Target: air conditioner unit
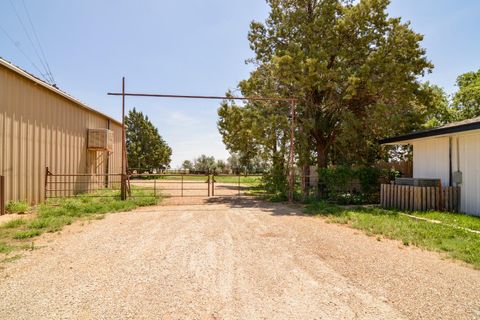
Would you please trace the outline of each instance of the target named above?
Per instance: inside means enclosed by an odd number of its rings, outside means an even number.
[[[113,138],[113,131],[106,129],[88,129],[88,150],[96,150],[107,151],[112,152],[114,143]]]
[[[429,187],[436,187],[440,184],[441,180],[440,179],[420,178],[396,178],[395,180],[395,184],[398,185],[410,186]]]

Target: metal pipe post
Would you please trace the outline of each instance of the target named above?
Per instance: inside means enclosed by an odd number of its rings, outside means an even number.
[[[212,196],[215,196],[215,175],[212,175]]]
[[[210,197],[210,185],[211,181],[210,180],[210,174],[208,174],[207,182],[208,184],[208,190],[207,194],[208,192],[208,197]]]
[[[5,213],[5,183],[4,176],[0,176],[0,215],[4,215]]]
[[[48,196],[48,191],[47,193],[48,183],[49,169],[50,168],[46,167],[45,175],[44,188],[44,200],[46,203]]]
[[[121,200],[126,200],[126,169],[125,165],[126,143],[125,119],[125,77],[123,77],[122,80],[122,149],[121,164],[122,168],[121,189]]]
[[[156,193],[156,177],[154,177],[154,195],[155,199],[157,194]]]

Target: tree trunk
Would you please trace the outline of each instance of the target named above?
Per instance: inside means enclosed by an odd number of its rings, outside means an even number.
[[[327,166],[327,149],[325,145],[322,143],[318,143],[317,141],[316,145],[317,157],[317,164],[318,168],[326,168]]]
[[[325,145],[321,143],[317,142],[316,144],[317,154],[317,170],[321,168],[326,168],[327,166],[327,149]],[[318,199],[323,199],[325,195],[325,187],[323,183],[321,183],[320,175],[318,175],[318,179],[317,196]]]

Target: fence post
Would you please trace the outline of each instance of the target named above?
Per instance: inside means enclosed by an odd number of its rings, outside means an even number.
[[[208,184],[208,197],[210,197],[210,190],[211,192],[210,185],[211,183],[210,178],[210,174],[208,174],[207,182]]]
[[[154,178],[154,198],[156,198],[156,175]]]
[[[0,215],[4,215],[5,213],[5,181],[4,176],[0,176]]]
[[[45,175],[44,188],[44,201],[47,201],[48,195],[47,189],[48,187],[48,181],[49,171],[49,167],[46,167]]]
[[[384,199],[384,187],[382,183],[380,186],[380,205],[383,209],[384,207],[383,201]]]
[[[126,184],[127,182],[126,175],[122,173],[121,178],[121,200],[126,200],[127,197],[126,190],[127,185]]]
[[[215,196],[215,176],[213,173],[212,178],[212,196]]]
[[[441,179],[438,183],[438,191],[439,189],[438,196],[438,209],[439,211],[443,211],[444,207],[443,206],[444,202],[443,201],[443,189],[441,181]]]
[[[183,192],[184,186],[184,175],[181,175],[181,197],[185,196],[184,195],[184,190]]]

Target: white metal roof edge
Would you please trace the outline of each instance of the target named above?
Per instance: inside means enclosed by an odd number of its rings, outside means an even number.
[[[79,106],[87,110],[97,114],[116,123],[121,126],[121,122],[89,106],[77,99],[63,91],[39,79],[33,75],[28,72],[24,70],[1,58],[0,59],[0,64],[22,76],[28,79],[61,96],[69,100]]]
[[[448,133],[439,135],[409,139],[395,142],[384,143],[383,145],[404,145],[411,144],[415,141],[426,140],[430,140],[443,138],[450,137],[456,137],[460,136],[473,135],[480,134],[480,128],[475,130],[460,131],[458,132],[452,133]]]

